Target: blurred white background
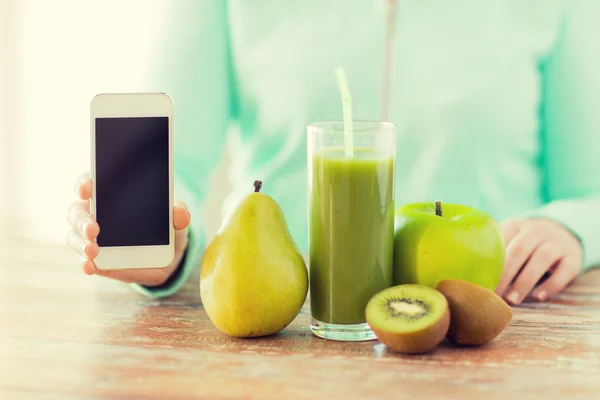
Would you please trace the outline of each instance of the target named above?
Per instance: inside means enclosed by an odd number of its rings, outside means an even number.
[[[23,238],[52,242],[63,243],[67,231],[66,210],[74,198],[73,187],[77,177],[89,169],[89,102],[95,94],[101,92],[128,92],[143,91],[152,54],[152,46],[161,32],[162,24],[161,16],[169,0],[0,0],[0,210],[4,232]]]

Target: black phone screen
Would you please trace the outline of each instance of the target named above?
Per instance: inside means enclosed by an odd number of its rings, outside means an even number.
[[[96,217],[101,230],[96,240],[100,247],[168,245],[170,236],[169,195],[169,117],[119,117],[115,118],[95,118]]]

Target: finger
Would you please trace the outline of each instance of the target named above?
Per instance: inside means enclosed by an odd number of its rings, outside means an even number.
[[[98,271],[95,265],[95,264],[92,260],[85,258],[83,258],[81,263],[83,272],[87,275],[94,275]]]
[[[549,278],[534,291],[533,296],[536,299],[540,301],[544,301],[554,296],[568,285],[572,280],[576,278],[578,269],[576,267],[572,259],[564,257],[557,265],[555,270]]]
[[[88,172],[79,177],[76,183],[75,187],[75,191],[81,200],[88,200],[92,197],[93,187],[91,179]]]
[[[526,265],[508,291],[506,298],[508,302],[514,305],[520,304],[527,296],[546,272],[563,257],[563,251],[553,242],[545,242],[535,249]]]
[[[93,240],[99,235],[99,226],[92,216],[89,211],[89,201],[76,201],[70,207],[67,214],[67,220],[76,232],[84,238],[88,240]]]
[[[86,240],[74,230],[69,230],[66,240],[69,247],[73,250],[79,255],[89,259],[93,259],[98,256],[99,250],[98,246],[95,242]]]
[[[501,296],[503,296],[506,289],[511,283],[518,272],[532,254],[535,249],[540,245],[543,240],[543,236],[539,234],[539,231],[527,230],[521,230],[514,238],[507,247],[506,252],[504,269],[499,283],[496,289],[496,293]]]
[[[520,231],[523,224],[523,222],[518,220],[506,220],[501,223],[501,226],[505,243],[508,247],[508,245]]]
[[[186,210],[188,210],[188,207],[185,202],[184,202],[180,200],[176,200],[174,203],[175,208],[182,208]]]
[[[191,219],[191,215],[189,212],[185,203],[178,201],[175,205],[173,213],[173,220],[174,226],[176,230],[181,230],[187,228],[190,223]]]
[[[188,233],[187,229],[175,230],[175,257],[174,261],[176,260],[177,264],[181,260],[177,258],[182,255],[189,243]]]

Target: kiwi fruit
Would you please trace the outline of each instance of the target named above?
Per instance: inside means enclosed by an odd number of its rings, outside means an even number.
[[[388,288],[374,295],[366,305],[366,318],[367,322],[380,341],[393,351],[404,353],[423,353],[428,352],[437,346],[445,337],[449,328],[450,320],[450,314],[447,300],[440,292],[427,286],[418,284],[405,284]]]
[[[441,280],[436,289],[446,297],[449,305],[451,316],[451,321],[447,336],[453,342],[463,345],[483,345],[494,339],[506,328],[512,318],[512,308],[499,296],[493,291],[483,287],[466,281],[450,279]]]

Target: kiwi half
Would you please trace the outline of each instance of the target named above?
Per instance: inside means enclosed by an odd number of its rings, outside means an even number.
[[[482,345],[494,339],[505,329],[512,317],[512,309],[504,300],[493,291],[475,284],[461,280],[445,279],[438,284],[437,290],[445,296],[449,304],[451,315],[451,322],[447,337],[456,343],[464,345]]]
[[[380,341],[386,345],[391,350],[404,353],[423,353],[432,350],[445,338],[450,325],[450,314],[447,300],[441,293],[434,289],[424,285],[414,284],[406,284],[388,288],[378,293],[371,298],[366,307],[366,320]]]

